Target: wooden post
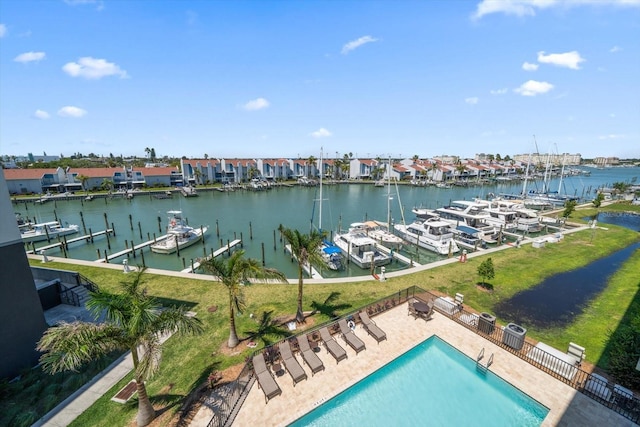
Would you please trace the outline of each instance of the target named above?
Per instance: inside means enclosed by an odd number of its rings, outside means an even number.
[[[275,252],[276,249],[276,231],[274,228],[273,233],[273,246]]]
[[[101,258],[100,249],[98,249],[100,248],[96,249],[97,253],[97,259],[100,259]]]
[[[157,218],[159,233],[162,233],[161,222],[161,218],[159,215]]]
[[[231,249],[230,245],[230,241],[228,238],[227,243],[227,252],[229,256],[230,254],[230,249]]]
[[[142,264],[143,267],[146,267],[144,255],[143,249],[141,247],[140,252]]]
[[[106,230],[105,232],[108,248],[110,250],[111,250],[109,234]]]
[[[216,236],[219,237],[220,235],[219,228],[218,219],[216,219]]]
[[[47,242],[51,243],[50,242],[50,238],[48,228],[49,227],[45,225],[44,227],[47,238]]]
[[[251,240],[253,239],[252,232],[252,224],[253,223],[249,222],[250,239]]]
[[[103,215],[104,215],[105,224],[105,228],[109,228],[109,226],[107,214],[105,211]]]
[[[265,257],[264,242],[261,243],[261,248],[262,262],[263,268],[266,264],[265,263]]]
[[[203,249],[205,246],[205,239],[203,227],[201,224],[200,228],[202,240]]]
[[[174,235],[174,238],[176,246],[176,252],[178,257],[180,257],[180,250],[178,242],[178,236],[176,235]]]
[[[109,263],[107,252],[106,250],[104,251],[105,263]]]
[[[141,228],[141,223],[139,220],[138,223],[139,233],[141,241],[143,240],[143,236]]]
[[[133,230],[132,216],[130,213],[128,216],[130,224],[130,228],[133,232]]]
[[[194,265],[194,261],[192,257],[191,260],[191,273],[194,273],[195,271]]]
[[[128,241],[129,240],[125,240],[125,249],[128,249],[129,248]]]
[[[184,257],[183,256],[182,261],[183,269],[186,268],[186,262]]]
[[[58,221],[58,218],[56,210],[54,208],[53,213],[54,213],[54,217],[55,221]]]
[[[82,210],[81,212],[80,210],[80,216],[83,229],[84,234],[86,235],[87,233],[84,219]]]
[[[116,235],[115,228],[113,222],[111,224],[112,235],[115,237]]]
[[[89,228],[89,236],[90,236],[88,240],[90,240],[93,245],[94,242],[93,235],[92,230],[93,229]]]
[[[136,257],[135,247],[134,242],[135,241],[131,240],[131,246],[133,258],[135,259]]]

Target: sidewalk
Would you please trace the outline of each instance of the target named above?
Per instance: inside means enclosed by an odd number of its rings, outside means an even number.
[[[64,427],[68,425],[113,387],[114,385],[132,371],[133,367],[133,362],[129,351],[119,358],[75,392],[35,423],[31,427],[47,426],[48,427]]]

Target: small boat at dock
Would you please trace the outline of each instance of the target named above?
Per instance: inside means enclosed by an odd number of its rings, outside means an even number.
[[[179,249],[181,250],[194,244],[201,240],[208,229],[205,225],[198,228],[189,227],[183,219],[181,211],[169,211],[169,225],[167,229],[167,238],[159,241],[150,246],[152,252],[162,254],[170,254],[175,252]]]
[[[65,227],[62,226],[59,221],[52,221],[50,222],[31,224],[25,228],[21,228],[21,234],[23,242],[27,243],[43,241],[53,238],[60,237],[76,233],[80,230],[78,225],[69,225]]]

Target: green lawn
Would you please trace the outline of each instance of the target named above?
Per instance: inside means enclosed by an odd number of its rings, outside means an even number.
[[[477,267],[485,257],[472,258],[466,263],[457,263],[379,282],[374,281],[338,284],[305,285],[304,309],[309,311],[312,301],[322,302],[333,290],[341,293],[339,301],[356,308],[415,284],[427,290],[437,290],[452,295],[458,292],[465,294],[465,303],[479,311],[493,312],[495,304],[535,285],[547,277],[560,272],[574,269],[639,240],[639,234],[616,226],[607,226],[608,230],[584,231],[568,235],[561,242],[536,249],[529,245],[491,254],[497,276],[489,282],[495,287],[492,293],[477,289]],[[223,369],[243,362],[249,353],[225,354],[221,351],[228,337],[228,299],[225,288],[217,283],[196,279],[184,279],[148,274],[145,281],[151,295],[158,297],[166,304],[187,304],[204,323],[205,333],[199,337],[171,338],[165,343],[161,372],[147,384],[153,403],[172,414],[177,411],[187,395],[204,383],[212,368]],[[605,367],[606,332],[616,327],[635,300],[639,283],[640,253],[636,253],[610,281],[608,286],[567,328],[543,329],[529,328],[527,335],[561,349],[565,348],[570,340],[587,347],[587,360]],[[248,316],[251,312],[258,318],[263,311],[273,311],[275,316],[292,316],[296,312],[297,285],[259,285],[246,286],[248,310],[236,319],[240,337],[245,331],[255,328],[256,322]],[[120,405],[109,400],[130,378],[126,377],[72,424],[76,426],[128,426],[135,417],[136,404]],[[119,282],[128,278],[119,271],[51,262],[47,267],[78,271],[105,289],[116,291]],[[590,214],[593,209],[574,213],[575,221]],[[631,210],[629,206],[614,205],[606,210]],[[315,323],[329,320],[318,314],[314,319]],[[218,310],[212,313],[207,308],[216,305]],[[510,319],[497,319],[501,323],[507,323]]]

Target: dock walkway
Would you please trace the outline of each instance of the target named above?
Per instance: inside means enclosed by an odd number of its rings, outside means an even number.
[[[217,250],[211,255],[206,257],[205,260],[208,260],[212,258],[215,258],[225,252],[230,250],[237,245],[242,243],[241,239],[237,239],[232,241],[223,247],[222,247]],[[200,267],[201,263],[202,262],[198,261],[191,264],[193,265],[185,269],[181,270],[181,273],[192,273]]]
[[[66,239],[66,244],[74,243],[83,240],[88,241],[93,238],[107,233],[112,234],[114,229],[108,229],[94,233],[85,235],[71,239]],[[65,241],[61,240],[59,242],[40,247],[35,248],[35,253],[32,249],[25,252],[28,254],[32,254],[37,253],[61,246],[65,244]]]
[[[108,262],[112,260],[128,254],[134,251],[142,249],[155,243],[164,240],[170,236],[167,234],[151,240],[133,246],[133,248],[128,248],[124,250],[111,254],[106,257],[106,262]],[[101,258],[94,261],[98,263],[105,263],[105,258]]]

